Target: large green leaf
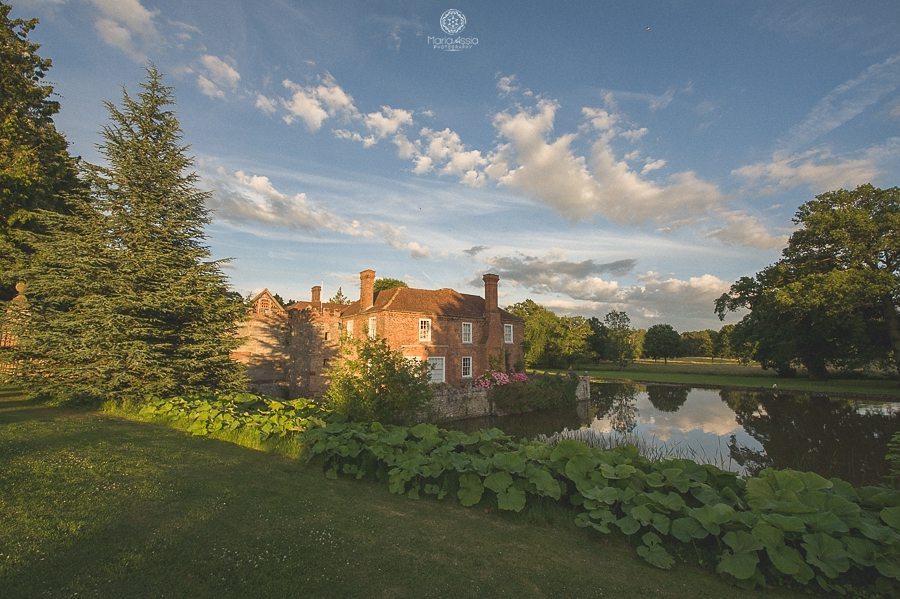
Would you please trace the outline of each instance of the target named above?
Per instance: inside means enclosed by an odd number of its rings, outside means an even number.
[[[783,544],[766,546],[766,552],[770,560],[779,572],[790,576],[796,576],[802,571],[806,564],[802,556],[798,550]]]
[[[484,489],[481,477],[479,475],[471,473],[465,473],[460,475],[459,480],[459,488],[457,495],[462,505],[467,506],[472,506],[480,502]]]
[[[674,520],[671,524],[671,534],[680,541],[687,543],[694,539],[703,539],[709,534],[703,526],[695,519],[691,517],[683,517]]]
[[[616,526],[626,535],[634,535],[641,527],[640,523],[630,516],[624,516],[616,521]]]
[[[529,483],[533,485],[539,494],[547,496],[557,500],[561,497],[561,490],[559,481],[547,470],[540,466],[529,463],[525,469],[525,475]]]
[[[742,531],[730,531],[724,535],[723,540],[735,553],[748,552],[754,552],[763,548],[763,544],[754,538],[752,534]]]
[[[513,478],[508,472],[495,472],[485,478],[482,486],[498,493],[505,491],[513,484]]]
[[[803,547],[806,552],[806,561],[817,568],[828,577],[833,579],[850,568],[850,563],[846,549],[840,541],[829,535],[822,533],[803,534]]]
[[[739,580],[746,580],[752,577],[756,572],[756,567],[759,561],[758,555],[756,551],[746,551],[735,553],[728,551],[722,554],[716,572],[728,574]]]
[[[895,530],[900,531],[900,506],[896,507],[887,507],[882,509],[880,513],[880,517],[882,521]]]
[[[497,493],[498,505],[499,508],[505,510],[519,512],[526,506],[526,495],[524,491],[515,486],[511,486],[506,490]]]
[[[661,544],[660,538],[654,533],[650,532],[642,536],[643,545],[638,546],[637,552],[644,560],[658,568],[667,570],[671,568],[674,563],[674,558],[665,549]]]

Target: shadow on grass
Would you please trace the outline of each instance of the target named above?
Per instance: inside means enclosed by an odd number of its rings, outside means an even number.
[[[22,407],[28,415],[13,421],[0,417],[0,503],[5,519],[0,531],[0,588],[4,597],[67,596],[314,596],[606,596],[733,597],[753,595],[733,588],[711,574],[686,566],[671,572],[658,571],[638,561],[630,547],[571,526],[533,526],[510,515],[500,518],[481,509],[465,509],[450,501],[413,500],[389,494],[381,485],[349,480],[326,480],[317,467],[205,438],[195,438],[163,426],[139,423],[87,412],[47,408],[41,413]]]

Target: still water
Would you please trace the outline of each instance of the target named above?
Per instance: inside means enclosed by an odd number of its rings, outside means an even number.
[[[574,409],[460,421],[450,426],[469,430],[487,427],[497,427],[513,435],[531,438],[541,434],[549,436],[564,430],[590,430],[598,440],[624,439],[644,447],[650,455],[670,455],[689,458],[745,474],[752,474],[766,467],[789,468],[815,471],[827,477],[836,476],[858,485],[877,483],[887,472],[885,457],[890,436],[900,428],[900,402],[859,400],[774,391],[719,390],[673,385],[625,383],[593,383],[591,401],[581,403]]]

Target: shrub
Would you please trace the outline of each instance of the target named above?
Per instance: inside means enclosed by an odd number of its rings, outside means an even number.
[[[429,372],[427,363],[408,360],[398,351],[391,349],[386,340],[367,338],[363,340],[346,339],[342,348],[343,357],[328,372],[331,382],[325,397],[335,412],[344,415],[350,420],[395,423],[411,422],[430,400]]]
[[[495,384],[489,388],[489,399],[497,408],[507,413],[519,413],[540,410],[557,409],[574,407],[576,403],[576,391],[579,380],[574,376],[567,376],[533,375],[529,378],[522,373],[512,373],[505,375],[510,382],[503,384]],[[507,380],[501,377],[500,380]]]

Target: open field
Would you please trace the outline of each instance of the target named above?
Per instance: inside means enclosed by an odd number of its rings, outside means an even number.
[[[0,586],[4,597],[80,596],[118,597],[125,596],[342,596],[404,597],[408,596],[739,597],[755,595],[733,588],[710,572],[683,565],[667,573],[644,564],[624,541],[605,539],[573,526],[569,514],[552,507],[517,516],[464,508],[453,502],[417,501],[389,494],[384,486],[349,480],[327,480],[316,466],[206,438],[196,438],[170,428],[125,420],[94,412],[47,408],[0,391]]]
[[[707,358],[680,358],[669,360],[667,364],[662,361],[640,360],[621,370],[611,364],[605,362],[598,365],[580,365],[574,370],[580,374],[588,374],[595,380],[626,380],[642,382],[677,383],[716,387],[735,387],[769,389],[775,385],[781,390],[812,392],[833,395],[850,395],[884,397],[900,400],[900,381],[883,378],[836,378],[823,381],[812,381],[800,375],[795,378],[779,378],[770,370],[764,370],[757,365],[744,365],[732,360],[717,360],[713,363]],[[546,372],[560,372],[555,369]]]

